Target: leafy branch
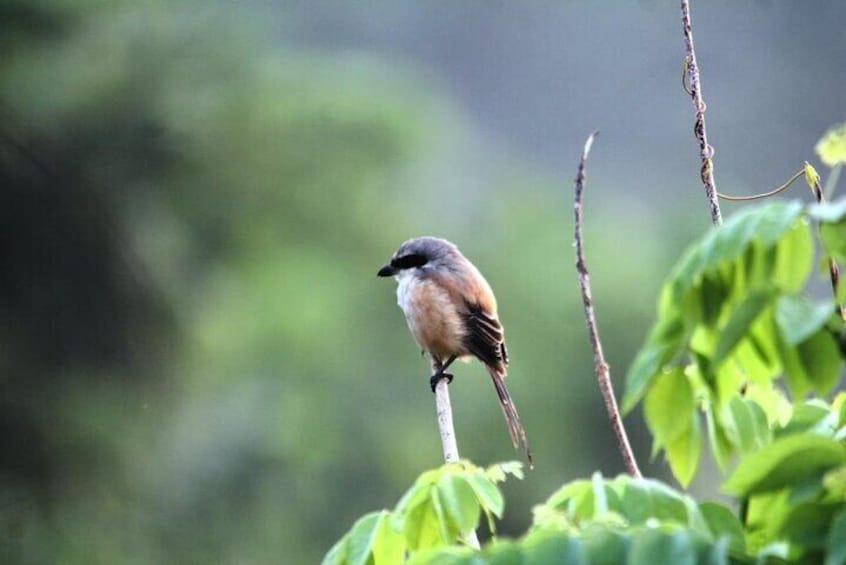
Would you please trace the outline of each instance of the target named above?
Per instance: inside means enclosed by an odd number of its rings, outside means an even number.
[[[495,532],[494,517],[501,518],[504,510],[504,499],[496,484],[505,480],[509,474],[522,479],[522,465],[518,462],[496,464],[484,470],[465,461],[458,461],[424,472],[400,499],[394,509],[372,512],[360,518],[326,555],[323,561],[324,565],[371,563],[392,565],[403,562],[407,557],[445,546],[464,547],[477,551],[479,546],[470,544],[461,532],[475,531],[484,514],[490,531]]]

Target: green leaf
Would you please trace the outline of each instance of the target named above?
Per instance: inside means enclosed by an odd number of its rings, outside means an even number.
[[[374,565],[388,565],[401,562],[405,553],[405,540],[401,532],[394,529],[390,514],[386,511],[383,511],[378,530],[372,546],[373,561]]]
[[[615,507],[620,514],[632,524],[644,524],[650,520],[657,520],[664,524],[674,524],[690,528],[708,534],[709,530],[694,501],[689,497],[680,493],[661,482],[649,479],[634,479],[627,476],[621,476],[614,480],[615,487],[622,490],[619,497],[619,503]]]
[[[521,563],[527,565],[542,565],[555,563],[576,565],[589,563],[584,546],[578,538],[558,533],[536,536],[523,545],[522,561],[509,561],[509,563]]]
[[[711,451],[719,467],[724,469],[734,451],[733,447],[726,434],[723,425],[717,422],[717,419],[713,412],[715,406],[709,402],[705,411],[706,423]]]
[[[779,340],[774,321],[773,308],[768,308],[755,321],[744,338],[737,345],[729,357],[719,368],[715,379],[718,402],[722,403],[736,395],[741,388],[747,388],[753,383],[767,385],[778,375],[783,373],[778,344]]]
[[[846,392],[841,391],[837,394],[832,402],[832,409],[836,411],[838,415],[837,422],[837,427],[843,426],[846,422]]]
[[[708,546],[703,546],[700,550],[698,556],[698,563],[710,565],[728,565],[736,562],[730,559],[730,541],[726,538],[721,538],[712,545]]]
[[[835,222],[825,222],[820,224],[819,232],[822,243],[827,253],[842,263],[846,257],[846,218],[839,221]]]
[[[749,383],[746,389],[745,397],[756,402],[764,411],[767,417],[768,422],[771,428],[777,426],[785,426],[789,421],[792,416],[793,410],[793,406],[786,397],[782,389],[775,386],[771,381],[765,384]]]
[[[823,478],[823,484],[825,488],[832,496],[841,500],[846,501],[846,466],[842,466],[826,473]]]
[[[376,545],[383,526],[388,521],[389,511],[383,511],[365,515],[355,523],[350,531],[347,544],[346,559],[342,562],[352,565],[365,565],[370,560],[374,553],[374,545]],[[379,554],[383,553],[383,548],[379,547]]]
[[[565,484],[549,497],[546,503],[549,507],[565,510],[572,515],[578,514],[580,516],[593,516],[593,509],[592,498],[587,495],[592,494],[593,483],[589,480],[579,479]],[[591,501],[590,510],[586,512],[577,512],[575,507],[583,503],[586,498],[590,498]]]
[[[742,524],[738,518],[731,510],[720,504],[712,502],[705,502],[698,505],[710,530],[714,540],[718,540],[725,537],[728,541],[731,551],[740,554],[745,553],[745,536]]]
[[[687,486],[694,476],[698,466],[701,449],[701,433],[699,419],[695,416],[689,419],[689,424],[683,434],[667,444],[665,448],[666,456],[672,472],[682,486]]]
[[[785,380],[788,388],[793,398],[797,399],[801,399],[805,397],[811,388],[810,377],[807,370],[803,364],[797,348],[788,346],[780,341],[780,354],[785,372]]]
[[[827,395],[837,383],[842,369],[842,360],[837,343],[831,334],[825,330],[820,330],[810,338],[802,343],[798,347],[799,358],[806,372],[807,378],[814,390],[821,395]]]
[[[609,512],[608,499],[605,483],[600,472],[594,472],[591,479],[593,497],[594,499],[594,518],[596,519],[601,517]]]
[[[779,490],[763,493],[747,498],[748,503],[745,522],[747,551],[751,554],[760,556],[764,548],[780,537],[778,533],[779,529],[791,507],[788,503],[789,493],[785,490]]]
[[[846,123],[834,126],[825,133],[815,146],[815,151],[825,165],[829,167],[833,167],[838,164],[842,164],[846,163]]]
[[[787,383],[794,398],[802,398],[810,390],[816,390],[819,394],[824,395],[830,391],[838,380],[842,366],[842,361],[837,343],[831,334],[823,328],[795,347],[791,347],[785,344],[780,344],[780,352],[785,370]]]
[[[320,565],[344,565],[346,562],[346,558],[349,536],[349,534],[346,534],[337,542],[330,549],[324,557]]]
[[[695,403],[693,391],[688,379],[682,368],[678,367],[661,374],[656,378],[644,399],[644,416],[650,431],[653,435],[653,452],[673,441],[685,433],[690,426],[690,419],[695,416]]]
[[[455,546],[447,546],[413,553],[405,563],[408,565],[478,565],[478,560],[476,551],[467,547]],[[396,563],[403,563],[403,561],[399,561]]]
[[[846,562],[846,509],[839,511],[831,523],[826,542],[826,558],[825,565],[839,565]]]
[[[623,505],[620,500],[618,493],[618,481],[605,481],[597,471],[590,480],[577,480],[565,485],[550,497],[545,506],[551,509],[563,511],[567,523],[582,524],[600,521],[607,523],[620,523],[619,512]],[[536,510],[536,517],[541,514]]]
[[[834,305],[830,300],[817,304],[813,303],[807,296],[794,294],[780,296],[776,302],[775,319],[786,345],[794,346],[804,341],[824,326],[834,312]]]
[[[813,240],[807,221],[800,219],[794,223],[777,244],[776,257],[769,281],[776,287],[785,292],[799,292],[804,286],[812,271],[815,252]]]
[[[589,527],[582,535],[582,541],[586,549],[589,563],[602,564],[613,564],[624,563],[629,549],[630,541],[630,537],[619,532],[601,527]]]
[[[698,305],[700,309],[699,315],[692,317],[692,321],[700,322],[706,327],[713,329],[720,319],[724,307],[728,302],[732,289],[732,285],[725,278],[720,268],[714,272],[706,272],[703,276],[699,285],[694,289],[698,291]]]
[[[760,208],[751,208],[750,216],[758,216],[759,223],[752,236],[767,247],[774,245],[793,227],[803,210],[803,204],[799,201],[780,202],[776,201]]]
[[[728,439],[743,453],[755,451],[771,441],[772,435],[766,415],[762,409],[755,401],[735,396],[729,402],[723,413],[722,423]]]
[[[843,447],[835,440],[812,434],[801,434],[778,439],[772,443],[763,447],[760,451],[746,455],[740,462],[723,487],[727,493],[742,496],[775,490],[795,483],[807,477],[822,473],[846,461]]]
[[[778,436],[784,436],[811,431],[821,435],[832,436],[837,427],[838,414],[833,411],[829,406],[822,401],[817,399],[813,399],[794,406],[793,414],[790,420],[782,429],[778,430]]]
[[[426,498],[413,507],[408,508],[404,515],[402,523],[402,530],[409,548],[413,551],[426,548],[436,547],[448,542],[445,538],[441,520],[435,505],[436,498],[430,495],[433,487],[429,486]]]
[[[395,514],[400,518],[410,510],[429,499],[431,486],[438,480],[443,468],[426,471],[420,475],[412,486],[406,491],[397,504]]]
[[[507,475],[511,475],[518,479],[522,480],[524,477],[522,462],[515,461],[496,463],[490,466],[485,470],[485,474],[495,483],[506,481]]]
[[[471,474],[466,477],[467,482],[474,492],[483,510],[492,514],[501,519],[504,511],[504,499],[500,491],[492,480],[483,474]]]
[[[713,353],[718,349],[717,363],[729,355],[749,335],[746,331],[767,308],[766,294],[750,293],[749,289],[765,289],[773,286],[782,290],[794,291],[802,287],[812,267],[813,248],[808,223],[800,215],[804,206],[799,202],[774,202],[764,206],[747,208],[737,213],[688,249],[664,284],[659,303],[658,318],[627,374],[622,406],[628,413],[645,394],[671,361],[686,351],[693,354],[706,381],[713,380]],[[761,358],[757,361],[773,371],[780,365],[773,339],[762,329],[743,353],[745,362],[756,361],[752,353]],[[745,301],[730,320],[728,310],[741,299]]]
[[[506,565],[520,564],[524,562],[523,551],[521,545],[511,540],[497,540],[492,544],[485,548],[483,558],[476,561],[473,565]]]
[[[447,544],[454,543],[458,539],[460,532],[454,523],[447,518],[441,493],[437,488],[433,487],[431,491],[431,499],[430,504],[436,517],[438,529],[440,533],[440,540],[430,544],[431,548],[445,542]]]
[[[720,337],[712,359],[713,365],[719,365],[732,351],[735,347],[748,333],[751,326],[766,307],[770,305],[775,295],[774,291],[770,289],[761,289],[750,293],[732,312],[730,317],[720,333]]]
[[[477,528],[480,516],[480,504],[473,489],[464,476],[444,472],[437,484],[440,500],[448,518],[454,524],[459,532],[466,533]]]
[[[791,509],[780,527],[780,534],[807,550],[812,549],[824,549],[826,540],[826,535],[838,505],[830,504],[822,504],[818,502],[810,502],[796,505]]]
[[[688,532],[680,531],[668,533],[658,530],[646,530],[642,534],[634,536],[627,561],[630,565],[653,565],[658,564],[693,565],[697,564],[697,548]]]
[[[776,201],[763,206],[746,208],[735,214],[722,225],[711,231],[699,242],[688,249],[671,274],[666,284],[671,290],[668,296],[662,296],[662,303],[668,307],[679,302],[686,294],[697,287],[703,280],[704,275],[709,272],[714,273],[727,261],[732,261],[746,254],[753,241],[759,243],[762,252],[776,245],[796,223],[802,210],[802,205],[799,201],[787,202]],[[752,282],[764,283],[764,279]]]
[[[638,354],[626,376],[625,385],[625,391],[622,404],[624,413],[628,413],[641,398],[655,376],[659,374],[667,363],[675,356],[681,347],[684,334],[684,326],[681,318],[677,316],[670,316],[658,322],[652,329],[645,345]]]
[[[532,531],[538,530],[543,531],[548,530],[566,532],[570,531],[575,528],[572,521],[563,510],[544,504],[539,504],[532,507]]]
[[[358,520],[344,537],[330,549],[322,561],[323,565],[363,565],[371,563],[375,565],[389,565],[402,561],[405,551],[405,543],[402,535],[392,527],[391,514],[386,510],[367,514]]]

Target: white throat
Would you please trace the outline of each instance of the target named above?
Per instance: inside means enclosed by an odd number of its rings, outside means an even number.
[[[397,302],[400,308],[406,313],[408,304],[407,300],[409,288],[415,277],[411,269],[400,271],[394,278],[398,281],[397,294]]]

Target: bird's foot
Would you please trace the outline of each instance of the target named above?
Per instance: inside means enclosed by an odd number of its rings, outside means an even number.
[[[430,378],[430,384],[432,392],[434,393],[436,389],[438,383],[441,379],[445,379],[449,385],[453,380],[454,375],[449,373],[445,373],[441,372],[442,373],[437,373]]]

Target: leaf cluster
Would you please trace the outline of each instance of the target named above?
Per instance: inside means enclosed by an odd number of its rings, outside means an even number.
[[[815,300],[803,291],[813,270],[814,244],[811,223],[818,220],[825,254],[841,258],[846,229],[843,204],[804,207],[800,202],[777,203],[743,210],[688,250],[662,288],[657,320],[627,375],[623,407],[629,411],[642,399],[645,419],[653,437],[653,455],[663,451],[677,480],[686,485],[694,476],[701,454],[704,423],[711,452],[720,466],[726,468],[734,455],[752,453],[773,441],[772,429],[787,424],[793,409],[782,387],[782,381],[793,398],[800,400],[810,393],[825,397],[834,388],[843,368],[841,341],[844,326],[832,299]]]
[[[510,467],[498,467],[485,471],[465,462],[424,473],[393,511],[368,514],[327,554],[325,563],[503,564],[580,563],[846,563],[846,392],[833,393],[844,368],[846,329],[842,305],[846,298],[836,262],[846,262],[846,200],[834,204],[781,202],[744,209],[690,247],[667,278],[661,292],[656,320],[627,375],[623,406],[627,412],[640,404],[653,440],[653,456],[663,453],[676,479],[685,487],[696,474],[705,441],[725,476],[721,491],[735,499],[736,505],[698,501],[659,481],[623,476],[607,480],[597,473],[591,479],[568,482],[535,509],[532,528],[517,540],[493,540],[480,550],[463,543],[465,534],[477,526],[484,512],[494,533],[493,516],[500,518],[505,505],[496,484]],[[816,255],[831,278],[834,297],[819,300],[808,291]],[[840,163],[844,138],[842,127],[831,131],[817,148],[826,163]],[[817,172],[806,162],[805,178],[817,196],[821,193]]]
[[[509,474],[522,478],[522,465],[516,462],[497,464],[484,470],[464,460],[424,472],[402,497],[393,511],[383,510],[367,514],[356,522],[351,529],[329,552],[324,559],[324,565],[336,564],[401,563],[406,555],[414,556],[418,551],[465,543],[466,536],[477,528],[484,513],[491,533],[495,531],[494,516],[501,519],[504,509],[504,498],[495,483],[503,481]]]

